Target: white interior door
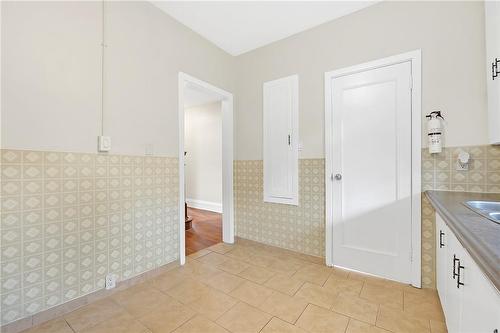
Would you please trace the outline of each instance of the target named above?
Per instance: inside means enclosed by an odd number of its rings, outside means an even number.
[[[373,69],[335,78],[331,81],[333,118],[332,154],[333,172],[336,177],[332,180],[333,240],[332,257],[334,265],[348,268],[407,283],[411,282],[411,220],[412,216],[411,195],[411,153],[412,149],[411,142],[412,129],[411,122],[411,62],[403,63]]]

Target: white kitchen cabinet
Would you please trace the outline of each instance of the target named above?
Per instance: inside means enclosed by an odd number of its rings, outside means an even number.
[[[488,107],[489,140],[491,144],[500,144],[500,73],[495,77],[495,73],[500,72],[500,1],[485,1],[485,26],[486,48],[486,73],[487,83]]]
[[[462,307],[461,332],[489,332],[493,333],[496,328],[500,333],[500,297],[496,289],[480,270],[467,252],[460,260],[461,266],[465,266],[460,273],[463,284]]]
[[[500,295],[497,290],[485,276],[440,216],[436,212],[436,273],[438,294],[443,308],[449,333],[500,333]]]
[[[448,234],[448,245],[446,258],[448,263],[447,268],[446,291],[447,312],[445,313],[446,321],[449,333],[455,332],[457,333],[462,331],[460,327],[463,303],[462,300],[463,296],[463,288],[460,288],[458,284],[460,278],[458,274],[459,262],[463,254],[463,249],[455,236],[451,233]]]
[[[449,229],[441,218],[437,214],[436,219],[436,268],[437,266],[436,275],[436,282],[438,294],[440,298],[443,309],[446,313],[445,305],[447,304],[446,299],[446,280],[449,276],[449,262],[447,259],[447,251],[448,242],[447,238],[450,233]]]

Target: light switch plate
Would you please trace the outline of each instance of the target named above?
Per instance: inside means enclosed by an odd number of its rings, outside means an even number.
[[[109,152],[111,149],[111,137],[107,136],[99,136],[98,139],[98,148],[99,152]]]

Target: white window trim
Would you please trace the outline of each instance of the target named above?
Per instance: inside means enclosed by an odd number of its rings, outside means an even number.
[[[299,128],[298,124],[299,114],[299,78],[297,74],[270,81],[264,82],[263,87],[263,92],[266,84],[275,83],[282,81],[291,81],[292,83],[293,94],[292,117],[292,124],[291,143],[293,151],[293,158],[295,162],[293,168],[292,182],[293,182],[292,188],[293,196],[292,198],[282,197],[282,198],[269,194],[268,187],[266,179],[268,174],[266,171],[266,158],[267,154],[266,139],[266,129],[265,114],[263,117],[263,177],[264,188],[263,199],[264,202],[285,204],[292,205],[299,205],[299,177],[298,179],[299,167],[298,145],[299,143]],[[263,95],[263,114],[264,112],[264,93]]]
[[[332,161],[333,155],[331,142],[333,137],[332,114],[333,116],[331,82],[334,78],[368,70],[410,61],[411,63],[412,87],[412,113],[411,117],[412,127],[412,215],[411,278],[411,284],[416,287],[421,288],[421,113],[421,49],[409,52],[325,73],[324,81],[325,97],[325,203],[326,210],[325,243],[325,251],[326,265],[333,266],[332,252],[333,254],[332,183],[333,168]]]

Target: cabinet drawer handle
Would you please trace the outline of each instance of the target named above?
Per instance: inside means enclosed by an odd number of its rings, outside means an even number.
[[[463,284],[465,283],[461,282],[461,270],[465,267],[460,264],[460,260],[458,260],[459,264],[458,262],[458,266],[457,269],[458,267],[457,282],[457,287],[459,290],[460,286],[461,286],[465,285]]]
[[[456,262],[460,260],[456,258],[456,255],[454,255],[453,258],[453,269],[452,276],[454,280],[458,275],[456,272]]]
[[[443,231],[441,230],[440,229],[439,240],[439,247],[442,248],[444,247],[443,240],[443,236],[445,235]]]

